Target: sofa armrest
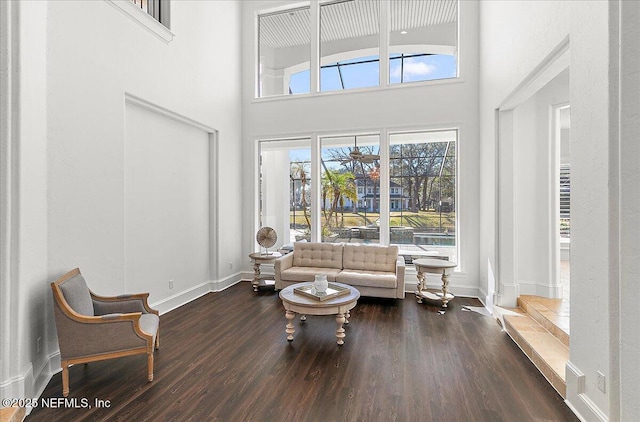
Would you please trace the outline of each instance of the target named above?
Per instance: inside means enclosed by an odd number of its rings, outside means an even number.
[[[293,266],[294,253],[293,252],[276,259],[274,265],[274,274],[276,283],[275,284],[277,290],[279,285],[280,286],[282,281],[281,278],[281,272]]]
[[[396,289],[396,297],[404,299],[405,295],[405,261],[403,256],[398,256],[396,263],[396,278],[397,282]]]

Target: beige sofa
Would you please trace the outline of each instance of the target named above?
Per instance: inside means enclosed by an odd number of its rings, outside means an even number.
[[[354,286],[359,290],[362,296],[367,296],[391,298],[405,298],[404,285],[405,265],[404,258],[398,255],[398,247],[356,244],[296,242],[294,246],[293,252],[278,258],[275,262],[275,287],[277,291],[293,284],[303,282],[312,282],[317,274],[326,274],[329,282],[338,282]]]

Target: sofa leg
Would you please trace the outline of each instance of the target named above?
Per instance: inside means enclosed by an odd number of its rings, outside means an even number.
[[[148,380],[149,382],[153,381],[154,376],[153,372],[153,368],[154,362],[153,352],[151,351],[152,352],[148,353]]]
[[[61,362],[62,370],[62,380],[63,392],[63,396],[66,397],[69,395],[69,379],[68,364],[65,360]]]

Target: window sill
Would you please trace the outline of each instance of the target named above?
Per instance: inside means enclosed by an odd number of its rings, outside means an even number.
[[[435,80],[413,82],[409,83],[380,86],[342,90],[325,91],[312,93],[281,95],[275,95],[263,97],[255,97],[252,99],[252,103],[268,102],[273,101],[290,100],[294,98],[303,98],[346,95],[354,93],[377,92],[382,92],[391,90],[406,89],[421,87],[434,86],[453,84],[461,84],[465,82],[464,78],[459,77],[455,78],[451,78]]]
[[[111,5],[163,41],[167,44],[173,40],[174,34],[166,27],[136,5],[130,0],[103,0],[107,3]]]

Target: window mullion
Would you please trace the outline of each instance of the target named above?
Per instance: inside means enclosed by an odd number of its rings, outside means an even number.
[[[389,135],[388,130],[384,129],[380,132],[379,144],[380,162],[380,220],[380,243],[387,246],[390,242],[390,237],[389,233],[390,229],[390,182],[389,159]]]
[[[318,2],[312,2],[310,8],[310,73],[310,93],[315,93],[319,92],[320,64],[320,6]]]
[[[380,70],[379,68],[380,80],[379,85],[382,87],[389,85],[389,44],[390,22],[390,4],[389,0],[380,0],[379,46]]]
[[[310,153],[311,162],[311,242],[322,242],[321,231],[321,185],[321,166],[320,162],[321,154],[321,144],[320,139],[317,134],[313,133],[311,137],[311,155]]]

